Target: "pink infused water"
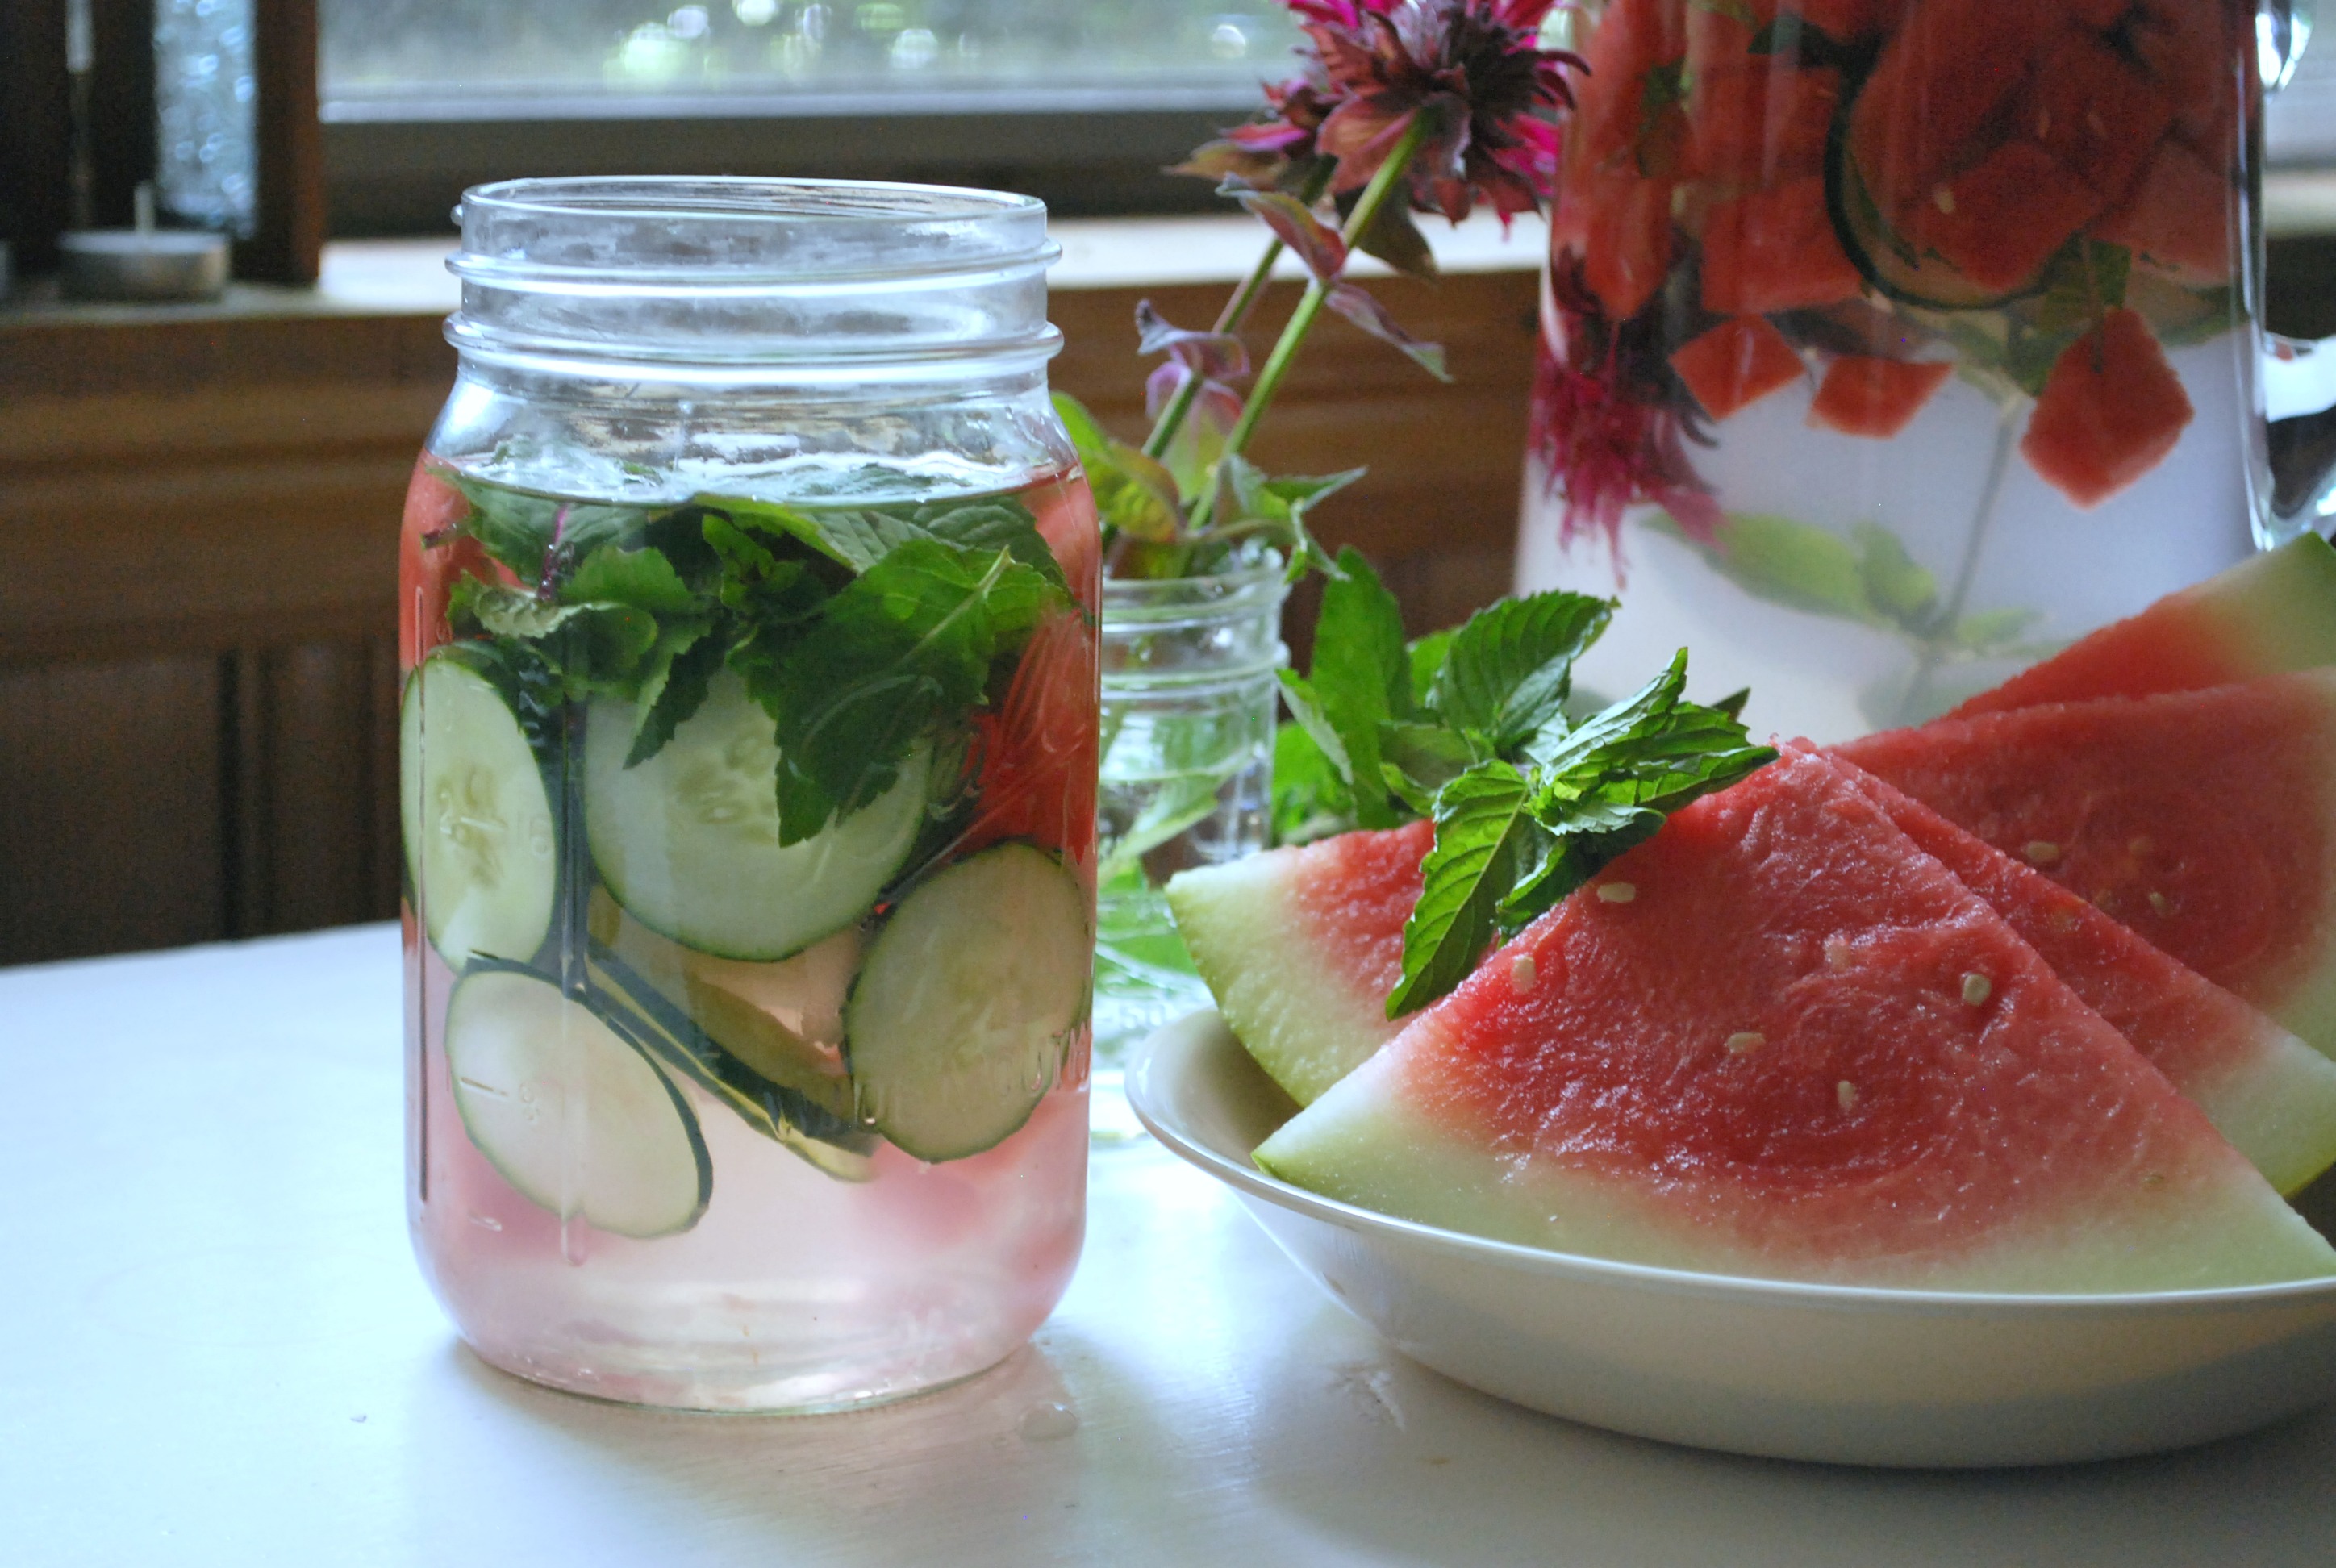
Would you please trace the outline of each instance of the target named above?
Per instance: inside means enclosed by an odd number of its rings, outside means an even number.
[[[883,1400],[971,1375],[1011,1353],[1049,1313],[1075,1268],[1082,1235],[1094,908],[1097,554],[1092,501],[1075,470],[1007,491],[802,504],[715,496],[647,507],[518,492],[424,461],[410,492],[403,561],[410,1219],[423,1268],[466,1339],[488,1361],[538,1381],[622,1401],[710,1409],[825,1409]]]

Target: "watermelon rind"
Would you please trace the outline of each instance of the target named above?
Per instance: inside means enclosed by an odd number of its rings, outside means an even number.
[[[1396,1035],[1401,1026],[1384,1016],[1385,997],[1359,991],[1309,939],[1308,920],[1296,904],[1292,884],[1310,854],[1325,852],[1319,844],[1309,850],[1284,849],[1179,873],[1169,881],[1165,895],[1187,949],[1231,1031],[1270,1077],[1301,1106],[1311,1103]]]
[[[2109,1206],[2022,1229],[1999,1244],[1943,1266],[1815,1271],[1781,1268],[1770,1254],[1732,1242],[1613,1183],[1474,1140],[1414,1107],[1399,1085],[1408,1052],[1433,1048],[1430,1024],[1396,1040],[1269,1137],[1251,1156],[1265,1174],[1320,1196],[1452,1232],[1564,1253],[1699,1273],[1976,1293],[2103,1294],[2253,1285],[2336,1275],[2336,1252],[2251,1169],[2186,1193],[2180,1213]]]
[[[2308,533],[2156,601],[2137,614],[2097,630],[2046,661],[1963,703],[1948,716],[1955,718],[2043,704],[2197,689],[2260,677],[2336,665],[2336,549],[2317,534]]]

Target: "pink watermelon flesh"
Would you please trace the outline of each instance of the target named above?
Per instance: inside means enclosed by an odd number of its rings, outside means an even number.
[[[1950,1290],[2098,1291],[2239,1284],[2336,1273],[2336,1256],[2174,1089],[1962,884],[1898,832],[1846,773],[1797,752],[1736,787],[1697,803],[1479,968],[1467,982],[1258,1148],[1258,1164],[1295,1185],[1405,1218],[1530,1245],[1712,1272]]]
[[[2298,1191],[2336,1161],[2336,1066],[2259,1011],[2147,943],[2072,891],[1952,824],[1929,808],[1862,770],[1849,769],[1895,826],[1992,907],[2077,996],[2127,1038],[2282,1193]]]
[[[2316,534],[2305,534],[2287,545],[2248,560],[2210,579],[2162,599],[2136,615],[2098,629],[2060,653],[1956,708],[1951,717],[2061,702],[2194,690],[2336,663],[2336,550]]]
[[[1229,1026],[1264,1069],[1300,1105],[1309,1104],[1398,1032],[1402,1026],[1385,1018],[1385,1001],[1400,978],[1403,929],[1421,890],[1421,865],[1433,842],[1433,823],[1423,820],[1401,829],[1347,833],[1306,847],[1278,850],[1229,863],[1180,873],[1168,885],[1167,897],[1186,946]]]
[[[2200,974],[2262,1009],[2323,1053],[2336,1057],[2336,671],[2313,671],[2185,693],[2020,708],[1874,735],[1836,747],[1835,754],[1874,773],[2000,850],[2020,857]]]

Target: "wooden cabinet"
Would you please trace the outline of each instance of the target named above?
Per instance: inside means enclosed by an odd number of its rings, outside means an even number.
[[[97,309],[0,312],[0,964],[289,930],[387,916],[396,909],[394,587],[396,522],[406,476],[454,371],[437,307],[371,307],[332,293],[320,296],[242,289],[224,307],[180,313]],[[1374,285],[1412,330],[1445,343],[1459,385],[1439,388],[1397,355],[1338,321],[1325,322],[1283,394],[1257,457],[1274,472],[1320,472],[1368,463],[1371,478],[1324,507],[1319,521],[1329,541],[1358,543],[1382,565],[1418,628],[1455,619],[1506,589],[1532,362],[1533,275],[1511,269]],[[1215,283],[1146,288],[1059,278],[1052,313],[1067,337],[1055,379],[1127,435],[1141,431],[1144,363],[1134,352],[1134,306],[1145,294],[1174,319],[1204,324],[1223,297]],[[1253,331],[1260,353],[1297,294],[1278,285]]]

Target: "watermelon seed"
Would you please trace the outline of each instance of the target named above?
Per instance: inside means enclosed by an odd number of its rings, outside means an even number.
[[[1972,972],[1963,975],[1961,985],[1961,996],[1966,1004],[1976,1007],[1986,1002],[1992,994],[1992,982],[1983,974]]]
[[[2152,891],[2146,895],[2148,902],[2155,912],[2162,917],[2171,914],[2171,901],[2159,891]]]
[[[2066,909],[2055,909],[2048,918],[2050,927],[2054,931],[2062,934],[2071,933],[2078,928],[2079,921],[2072,911]]]
[[[2145,1186],[2156,1186],[2164,1184],[2167,1178],[2163,1172],[2149,1172],[2143,1175],[2142,1182]]]
[[[1537,979],[1536,964],[1530,954],[1520,954],[1513,959],[1510,969],[1510,978],[1513,988],[1520,995],[1529,994],[1533,990]]]
[[[1637,891],[1634,884],[1624,881],[1615,881],[1601,885],[1597,891],[1601,901],[1615,904],[1624,904],[1633,901]]]
[[[1838,938],[1827,940],[1824,946],[1824,957],[1828,967],[1836,969],[1848,969],[1852,960],[1852,953],[1847,942]]]
[[[1952,216],[1955,210],[1955,199],[1950,187],[1942,183],[1934,188],[1933,196],[1934,203],[1941,213]]]
[[[1855,1105],[1858,1096],[1856,1088],[1850,1081],[1843,1080],[1836,1084],[1836,1099],[1844,1113],[1852,1110]]]
[[[1729,1035],[1726,1041],[1726,1047],[1732,1055],[1745,1055],[1758,1049],[1767,1044],[1765,1035],[1755,1031],[1742,1031]]]
[[[2154,841],[2146,835],[2140,835],[2130,840],[2127,848],[2129,855],[2136,859],[2147,856],[2155,849]]]
[[[2057,843],[2048,841],[2030,841],[2024,848],[2024,855],[2032,864],[2048,865],[2058,862],[2061,856],[2060,847]]]

